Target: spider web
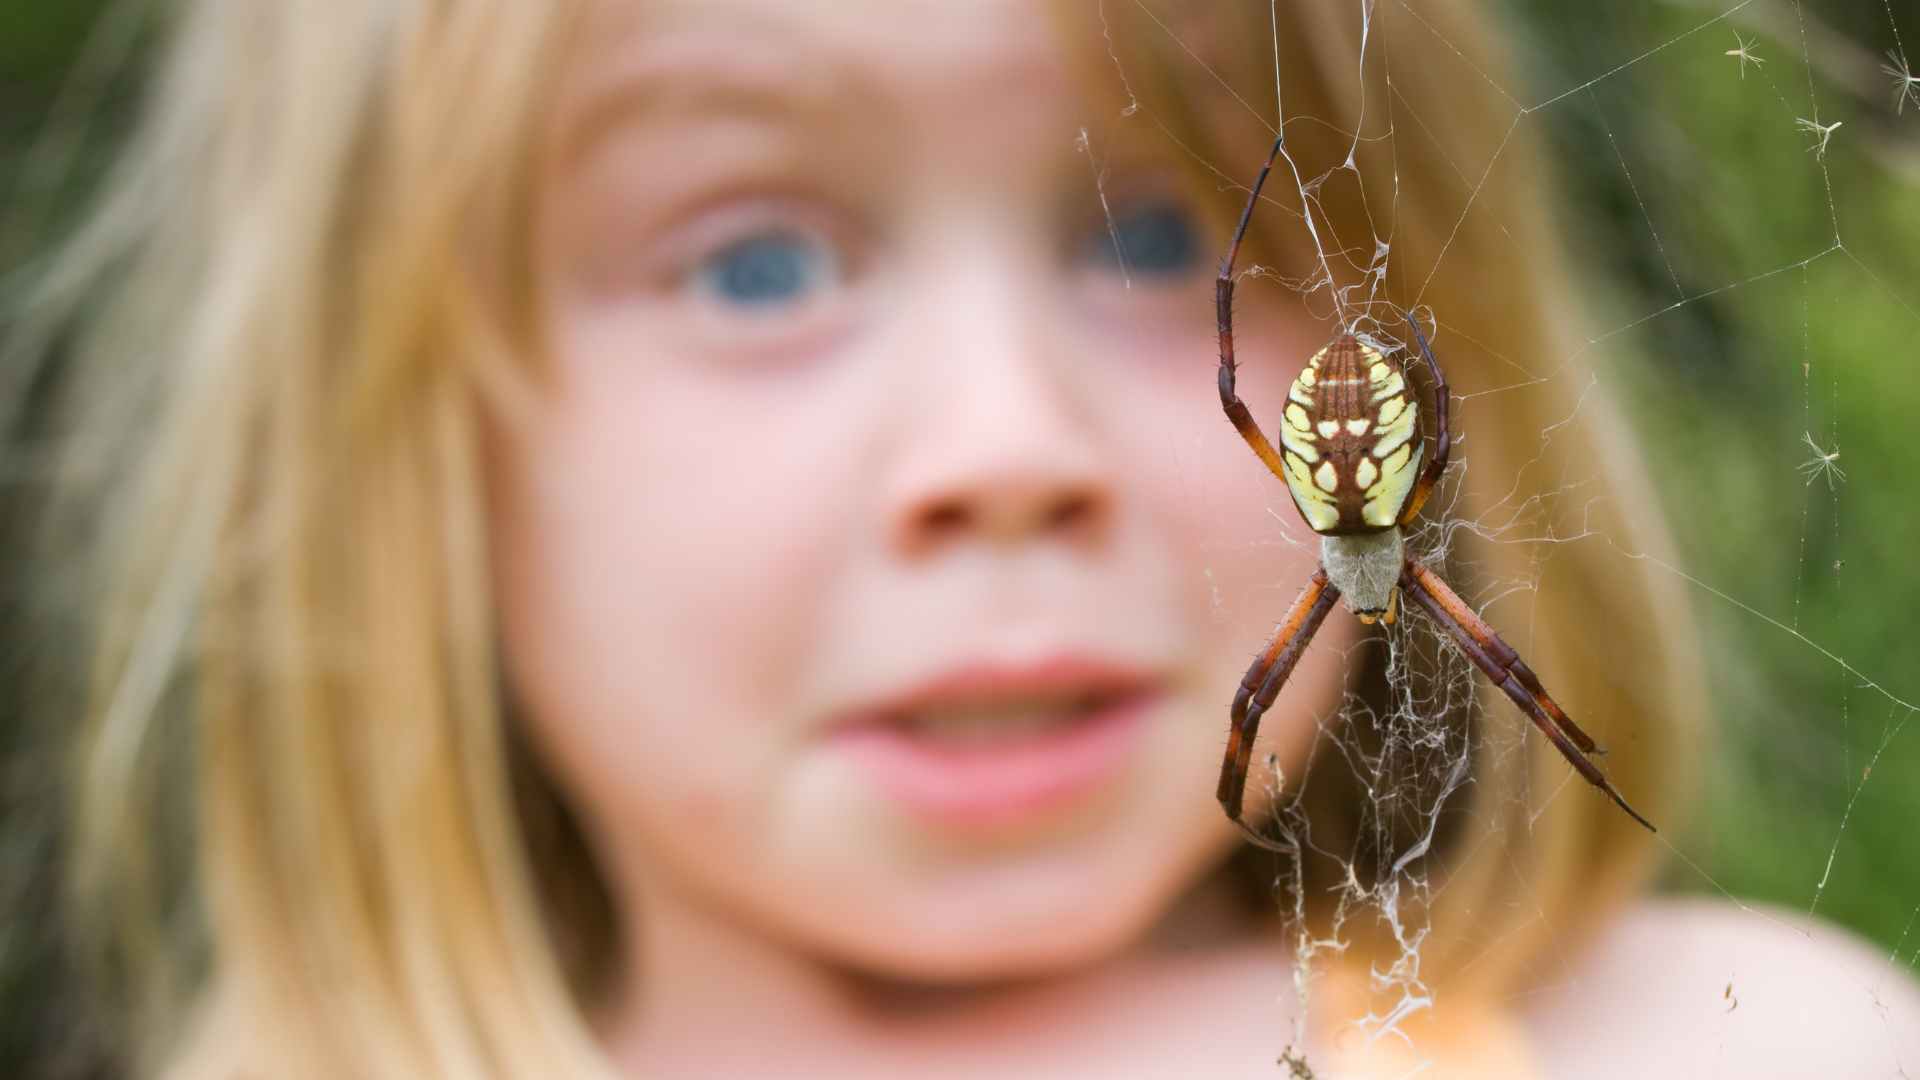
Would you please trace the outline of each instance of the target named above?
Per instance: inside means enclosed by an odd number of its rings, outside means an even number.
[[[1399,309],[1430,318],[1450,370],[1482,365],[1514,373],[1514,382],[1454,395],[1455,463],[1410,544],[1429,561],[1443,560],[1460,539],[1521,548],[1524,577],[1476,581],[1462,592],[1525,656],[1537,599],[1555,588],[1555,554],[1576,543],[1622,564],[1643,563],[1688,597],[1701,625],[1717,713],[1710,783],[1699,824],[1663,833],[1670,890],[1713,894],[1767,920],[1835,919],[1872,938],[1885,968],[1858,988],[1859,1007],[1895,1027],[1878,990],[1920,965],[1920,851],[1905,823],[1920,811],[1920,685],[1896,615],[1917,600],[1911,541],[1888,544],[1888,532],[1920,536],[1920,516],[1906,509],[1916,454],[1897,438],[1915,415],[1899,353],[1920,334],[1912,201],[1920,181],[1920,87],[1892,0],[1820,8],[1791,0],[1692,1],[1587,15],[1511,0],[1502,9],[1521,74],[1494,76],[1443,31],[1431,0],[1349,0],[1360,44],[1347,61],[1359,119],[1314,117],[1284,100],[1280,30],[1273,31],[1271,84],[1223,77],[1170,6],[1154,0],[1103,0],[1103,25],[1118,8],[1141,14],[1186,60],[1177,77],[1221,91],[1269,132],[1320,123],[1349,134],[1347,158],[1317,172],[1284,145],[1260,213],[1280,217],[1311,254],[1303,276],[1240,264],[1239,304],[1285,306],[1395,346]],[[1315,973],[1365,919],[1385,927],[1400,954],[1372,972],[1380,1008],[1356,1022],[1366,1038],[1407,1037],[1403,1021],[1435,1004],[1421,965],[1429,928],[1420,913],[1448,886],[1428,860],[1444,809],[1468,782],[1475,752],[1504,759],[1538,737],[1496,692],[1480,703],[1488,720],[1470,733],[1452,722],[1488,693],[1469,664],[1418,614],[1349,648],[1348,668],[1385,666],[1386,698],[1349,693],[1339,710],[1318,719],[1320,745],[1306,776],[1257,775],[1249,780],[1296,793],[1330,766],[1364,777],[1376,837],[1401,836],[1391,848],[1318,848],[1297,795],[1278,801],[1277,836],[1295,870],[1280,881],[1281,904],[1295,916],[1293,1041],[1281,1063],[1300,1069]],[[1572,245],[1590,255],[1590,326],[1565,354],[1516,361],[1449,330],[1447,312],[1425,307],[1434,283],[1463,270],[1453,243],[1470,216],[1485,215],[1506,232],[1495,178],[1520,134],[1545,144],[1564,178],[1557,196],[1590,221]],[[1571,473],[1550,483],[1546,509],[1515,493],[1474,518],[1461,515],[1459,476],[1473,468],[1473,412],[1528,387],[1560,381],[1574,408],[1540,431],[1542,448],[1609,397],[1628,414],[1659,484],[1682,557],[1671,561],[1588,521],[1583,477]],[[1407,184],[1397,157],[1408,140],[1436,141],[1429,118],[1442,104],[1402,95],[1393,69],[1410,64],[1453,64],[1505,102],[1488,144],[1438,146],[1458,188],[1452,230],[1431,261],[1402,266],[1394,229]],[[1129,102],[1115,122],[1151,124],[1217,179],[1236,209],[1252,171],[1199,155],[1156,118],[1162,107],[1122,58],[1107,24],[1108,50]],[[1330,937],[1307,931],[1304,860],[1309,851],[1347,863]],[[1322,196],[1338,183],[1360,188],[1370,236],[1336,235]],[[1599,797],[1568,769],[1562,783],[1518,792],[1535,821],[1561,799]],[[1275,546],[1312,541],[1281,493],[1274,502]],[[1391,160],[1392,190],[1364,191],[1367,154]],[[1248,600],[1278,613],[1296,584]],[[1542,487],[1527,461],[1514,473],[1513,492]],[[1723,996],[1736,1010],[1741,972],[1730,969]]]

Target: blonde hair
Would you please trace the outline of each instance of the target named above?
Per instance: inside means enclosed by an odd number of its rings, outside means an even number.
[[[509,759],[496,686],[477,407],[483,388],[510,385],[538,322],[523,281],[478,281],[473,267],[528,268],[531,175],[500,163],[534,160],[544,97],[569,22],[543,5],[206,0],[178,26],[139,135],[97,216],[48,275],[35,309],[81,328],[75,350],[54,521],[63,545],[83,541],[98,633],[86,727],[79,742],[76,877],[93,919],[118,928],[115,964],[142,974],[143,1072],[170,1058],[208,1067],[236,1048],[249,1071],[363,1076],[577,1071],[594,1056],[548,939],[509,797]],[[168,862],[192,859],[219,999],[189,1018],[178,927],[159,920]],[[192,851],[157,850],[152,822],[191,814]],[[184,1059],[166,1038],[187,1025],[203,1033]]]
[[[484,414],[526,390],[540,348],[527,248],[540,120],[572,27],[567,5],[200,0],[178,27],[141,130],[99,211],[46,276],[16,353],[41,354],[62,334],[74,338],[50,537],[82,558],[72,576],[92,623],[87,720],[77,739],[78,881],[89,925],[115,927],[114,969],[136,990],[141,1070],[243,1068],[280,1075],[574,1074],[602,1067],[578,1005],[583,964],[610,929],[546,887],[595,873],[574,846],[528,843],[527,830],[555,813],[553,793],[522,784],[495,663],[479,432]],[[1478,755],[1463,818],[1431,857],[1451,867],[1424,960],[1434,982],[1473,959],[1474,985],[1507,986],[1550,934],[1599,918],[1644,879],[1652,849],[1634,825],[1599,798],[1564,798],[1537,822],[1513,792],[1526,775],[1544,791],[1566,772],[1542,739],[1524,755]],[[1691,664],[1682,614],[1637,563],[1571,544],[1552,560],[1553,588],[1538,592],[1529,655],[1563,701],[1611,743],[1610,774],[1657,820],[1672,821],[1684,748]],[[1499,201],[1499,218],[1460,212],[1458,176],[1428,141],[1403,139],[1394,242],[1402,266],[1511,267],[1493,311],[1470,273],[1439,274],[1425,294],[1447,337],[1507,358],[1574,356],[1562,269],[1523,139],[1502,152],[1515,169],[1478,196]],[[1579,379],[1552,378],[1465,413],[1473,462],[1502,477],[1590,466],[1593,527],[1648,552],[1663,550],[1643,479],[1615,417],[1595,398],[1547,441],[1538,418],[1572,416]],[[1300,108],[1324,119],[1351,115],[1335,95],[1360,49],[1353,26],[1285,5],[1286,78]],[[1439,146],[1471,145],[1501,108],[1482,86],[1404,62],[1393,70],[1401,93],[1434,106],[1424,118]],[[1212,111],[1167,33],[1140,25],[1113,53],[1145,81],[1158,71],[1167,113]],[[1357,828],[1350,793],[1322,783],[1313,812],[1327,836]],[[1510,910],[1517,891],[1554,918],[1476,937],[1471,920]],[[1454,509],[1479,519],[1501,502],[1474,470]],[[1516,576],[1517,547],[1462,543],[1499,578]],[[1218,133],[1207,160],[1250,161],[1266,142]],[[1487,60],[1468,15],[1433,16],[1452,42]],[[1220,46],[1245,46],[1230,70],[1261,71],[1263,34]],[[1487,383],[1452,351],[1456,392]],[[197,973],[196,922],[212,933]],[[1301,130],[1297,155],[1327,137]],[[1328,220],[1351,218],[1329,193]]]

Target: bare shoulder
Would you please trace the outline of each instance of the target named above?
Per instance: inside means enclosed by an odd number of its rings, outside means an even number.
[[[1920,993],[1910,969],[1846,930],[1800,914],[1706,899],[1648,900],[1622,916],[1527,1007],[1528,1025],[1552,1076],[1638,1076],[1920,1077]]]

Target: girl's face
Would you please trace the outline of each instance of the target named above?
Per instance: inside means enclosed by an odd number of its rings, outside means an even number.
[[[1150,119],[1090,96],[1053,23],[1030,5],[722,2],[637,6],[607,0],[566,71],[539,212],[539,278],[550,315],[556,378],[534,416],[501,431],[495,506],[506,661],[527,722],[582,816],[624,910],[682,913],[856,970],[920,980],[971,980],[1042,972],[1084,962],[1134,939],[1237,842],[1213,797],[1236,682],[1309,571],[1317,550],[1282,494],[1221,415],[1211,288],[1225,240],[1213,219],[1243,196],[1192,178],[1190,161]],[[1271,781],[1268,752],[1291,777],[1337,687],[1337,630],[1308,655],[1272,714],[1249,787],[1252,817]],[[1270,424],[1293,368],[1325,333],[1303,319],[1262,318],[1256,289],[1239,313],[1243,398]]]

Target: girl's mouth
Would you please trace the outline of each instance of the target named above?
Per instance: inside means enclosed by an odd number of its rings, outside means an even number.
[[[1094,693],[1058,698],[1008,702],[1000,705],[980,704],[928,708],[909,711],[891,721],[912,736],[957,747],[965,746],[984,747],[1000,743],[1023,741],[1081,723],[1125,696]]]
[[[1018,823],[1081,803],[1122,774],[1145,728],[1144,719],[1164,693],[1155,680],[1135,670],[1069,657],[1059,657],[1033,665],[967,665],[858,715],[835,730],[835,738],[884,796],[916,816],[947,827],[984,828]]]

